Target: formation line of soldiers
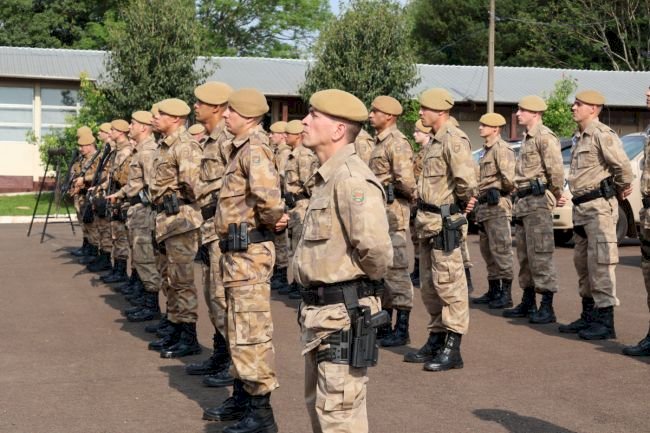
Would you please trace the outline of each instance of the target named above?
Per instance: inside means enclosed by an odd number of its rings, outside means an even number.
[[[224,83],[210,81],[195,88],[194,114],[198,124],[185,129],[192,107],[175,97],[158,102],[148,111],[134,111],[129,122],[120,119],[100,125],[98,137],[105,147],[98,152],[92,131],[85,126],[78,130],[79,160],[75,163],[72,195],[84,230],[84,245],[76,253],[91,272],[108,271],[101,280],[113,284],[135,307],[123,311],[130,322],[159,321],[144,328],[158,337],[148,347],[167,359],[200,353],[196,330],[198,295],[194,282],[194,258],[201,258],[204,296],[214,330],[211,358],[186,367],[188,375],[203,375],[206,386],[232,386],[232,395],[218,406],[204,410],[204,420],[237,422],[222,430],[228,433],[277,432],[269,395],[279,386],[276,376],[270,299],[272,287],[301,300],[299,315],[305,362],[305,401],[314,432],[368,432],[366,404],[367,369],[378,362],[378,346],[399,346],[409,343],[409,317],[413,304],[413,285],[409,274],[408,243],[415,234],[422,299],[429,315],[429,338],[419,350],[405,354],[405,362],[422,363],[426,371],[441,371],[464,367],[459,345],[469,325],[468,269],[462,255],[468,213],[476,207],[481,253],[488,267],[488,293],[472,301],[496,308],[512,307],[513,256],[511,247],[510,218],[515,217],[522,303],[503,312],[505,317],[527,317],[531,323],[555,323],[552,300],[558,287],[552,262],[553,244],[551,209],[564,204],[562,163],[557,138],[541,121],[546,105],[539,96],[527,96],[520,101],[517,119],[527,129],[519,158],[499,136],[506,119],[492,112],[480,118],[480,135],[485,141],[478,168],[472,158],[469,139],[449,114],[455,102],[446,89],[431,88],[420,95],[420,117],[413,137],[422,146],[417,156],[396,124],[403,107],[391,96],[378,96],[368,110],[357,97],[335,88],[312,94],[308,116],[300,121],[274,123],[268,135],[260,123],[269,109],[265,96],[253,88],[234,90]],[[605,99],[596,91],[579,92],[572,108],[578,126],[569,176],[577,237],[575,259],[583,308],[580,319],[559,329],[587,339],[614,338],[613,307],[618,304],[615,288],[617,198],[631,193],[631,168],[615,133],[597,120]],[[648,244],[643,240],[643,275],[650,281]],[[374,139],[361,128],[367,119],[376,131]],[[643,354],[647,338],[627,354]],[[161,293],[165,300],[165,315],[160,312]],[[535,294],[543,297],[538,309]]]

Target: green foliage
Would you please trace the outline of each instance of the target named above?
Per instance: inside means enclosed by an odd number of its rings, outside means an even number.
[[[110,29],[109,46],[111,54],[106,63],[106,75],[100,82],[100,90],[106,97],[111,117],[128,119],[133,111],[150,108],[152,104],[163,99],[173,97],[183,99],[189,103],[193,98],[193,89],[201,82],[210,75],[210,65],[206,65],[196,71],[194,65],[200,53],[203,42],[201,32],[195,22],[195,8],[193,0],[132,0],[120,12],[120,20]]]
[[[573,119],[570,105],[569,98],[577,88],[577,80],[567,76],[555,83],[554,89],[546,98],[548,108],[544,114],[543,119],[544,124],[554,131],[558,137],[569,137],[573,135],[576,125]]]
[[[206,33],[205,53],[212,55],[237,56],[260,56],[294,58],[305,52],[323,23],[331,17],[327,0],[203,0],[198,3],[198,18]]]
[[[338,88],[354,94],[368,105],[378,95],[390,95],[404,103],[409,100],[409,90],[419,82],[413,51],[409,43],[409,29],[403,8],[396,1],[386,0],[353,0],[347,10],[339,17],[333,20],[323,29],[314,49],[315,60],[308,68],[305,82],[299,92],[306,101],[314,91],[330,88]]]

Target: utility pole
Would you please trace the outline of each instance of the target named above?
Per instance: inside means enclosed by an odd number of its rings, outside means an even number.
[[[488,62],[488,71],[487,94],[487,112],[494,112],[494,76],[495,40],[495,0],[490,0],[489,25],[489,39]]]

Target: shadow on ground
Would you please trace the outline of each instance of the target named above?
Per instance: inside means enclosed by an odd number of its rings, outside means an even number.
[[[492,422],[499,424],[505,428],[511,433],[578,433],[574,431],[564,428],[543,420],[533,417],[523,416],[512,411],[496,409],[478,409],[473,411],[473,414],[482,420]]]

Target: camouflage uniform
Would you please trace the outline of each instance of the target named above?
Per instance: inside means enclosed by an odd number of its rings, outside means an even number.
[[[111,165],[107,168],[112,185],[105,183],[104,188],[109,195],[115,192],[114,187],[119,189],[128,182],[129,165],[132,158],[133,150],[128,140],[125,137],[123,140],[116,143],[115,157],[111,161]],[[121,221],[112,218],[110,222],[111,230],[111,236],[113,243],[113,250],[112,255],[114,260],[128,260],[129,256],[129,239],[125,221]],[[114,212],[119,212],[123,206],[126,207],[129,205],[120,200],[111,206],[115,209]]]
[[[82,226],[84,237],[87,237],[91,245],[98,247],[100,241],[98,228],[96,222],[88,223],[83,223],[83,212],[87,204],[87,189],[92,181],[99,162],[100,155],[98,155],[90,166],[88,165],[95,155],[95,153],[80,157],[73,165],[72,168],[73,177],[75,180],[81,175],[81,171],[88,166],[83,178],[84,185],[74,196],[74,204],[77,215],[77,220]]]
[[[287,232],[285,231],[275,237],[274,243],[276,254],[275,267],[279,269],[288,268],[289,241]],[[282,182],[285,175],[285,171],[287,162],[292,149],[286,143],[281,143],[275,150],[274,161],[276,169]]]
[[[273,327],[271,314],[269,281],[275,258],[273,241],[250,243],[246,251],[224,251],[221,258],[221,277],[226,291],[228,340],[233,366],[233,376],[243,382],[245,391],[252,396],[265,395],[278,387],[274,363],[274,350],[272,342]],[[273,227],[283,214],[283,206],[280,196],[279,178],[273,163],[273,154],[268,144],[268,137],[260,127],[256,127],[243,137],[231,141],[231,154],[228,159],[215,217],[215,229],[221,239],[227,239],[229,224],[247,223],[249,229],[266,230]]]
[[[111,223],[110,219],[104,215],[97,215],[95,212],[95,220],[99,234],[99,240],[100,250],[110,254],[113,244],[111,233]],[[102,168],[102,171],[99,176],[99,185],[106,182],[108,178],[108,168],[110,167],[111,163],[116,157],[116,144],[111,141],[104,144],[106,146],[110,146],[111,149],[106,162]],[[93,194],[94,198],[96,199],[104,195],[101,188],[96,188]]]
[[[303,223],[310,196],[314,180],[312,176],[319,166],[319,162],[313,151],[301,145],[293,150],[289,156],[285,169],[284,184],[284,188],[285,194],[292,194],[295,198],[295,206],[289,210],[289,217],[288,230],[291,243],[291,253],[295,253],[299,238],[302,231]]]
[[[485,146],[479,164],[480,169],[479,190],[479,202],[476,212],[476,221],[480,223],[479,240],[481,254],[487,265],[488,280],[513,280],[513,265],[512,242],[510,223],[512,216],[512,202],[510,198],[510,193],[514,188],[515,154],[511,147],[499,137],[483,145]],[[489,205],[486,201],[486,194],[489,189],[497,189],[502,194],[497,205]]]
[[[354,143],[355,150],[358,156],[367,164],[369,163],[370,159],[374,146],[374,140],[372,136],[366,131],[362,128],[359,133]]]
[[[616,293],[615,265],[618,261],[618,252],[616,232],[616,225],[618,218],[618,202],[615,196],[608,199],[598,198],[573,206],[574,242],[574,262],[578,275],[580,297],[593,297],[597,309],[620,305]],[[585,129],[574,137],[568,183],[574,200],[582,195],[599,188],[602,180],[612,177],[617,189],[622,190],[631,183],[633,177],[629,160],[623,149],[619,137],[607,126],[594,119]]]
[[[414,198],[416,183],[413,173],[412,150],[410,145],[403,134],[393,125],[380,133],[376,138],[376,143],[370,156],[369,167],[385,189],[389,184],[393,184],[395,197],[393,202],[386,205],[386,211],[389,223],[389,234],[391,238],[393,249],[393,261],[385,277],[386,290],[382,299],[382,308],[396,308],[402,310],[411,310],[413,303],[413,286],[408,272],[407,231],[410,214],[409,202]]]
[[[185,129],[182,127],[161,140],[154,156],[154,180],[150,186],[152,202],[158,209],[156,220],[156,242],[165,244],[168,278],[167,310],[169,320],[173,323],[195,323],[197,319],[197,292],[194,283],[194,272],[193,261],[198,248],[199,238],[199,228],[202,223],[202,217],[195,200],[199,186],[199,170],[201,151],[198,144]],[[175,193],[179,203],[179,213],[168,216],[162,208],[164,197]]]
[[[293,260],[293,272],[299,284],[309,288],[366,277],[377,281],[383,277],[392,261],[392,248],[385,208],[385,199],[381,184],[357,155],[352,143],[341,149],[322,165],[314,175],[315,181],[301,236]],[[322,340],[330,335],[350,328],[350,318],[343,303],[320,306],[302,304],[299,311],[305,360],[305,397],[313,432],[346,432],[363,433],[368,431],[366,403],[367,368],[355,368],[345,364],[337,364],[327,361],[317,362],[318,349],[327,348]],[[370,308],[373,314],[381,309],[379,297],[369,296],[360,299],[359,303]]]
[[[422,298],[430,317],[428,328],[430,333],[451,332],[464,335],[468,330],[469,317],[467,285],[460,248],[448,252],[433,248],[432,239],[443,231],[441,214],[418,209],[416,220],[416,228],[420,242],[420,277]],[[418,184],[418,198],[427,204],[438,206],[470,200],[477,192],[476,174],[470,150],[469,140],[463,131],[454,126],[450,119],[435,134],[431,143],[426,149],[423,159],[423,171]]]

